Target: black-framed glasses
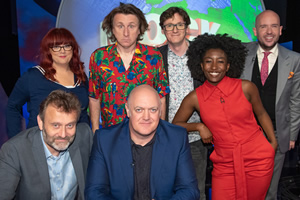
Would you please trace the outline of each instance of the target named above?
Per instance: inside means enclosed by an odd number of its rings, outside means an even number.
[[[73,49],[73,47],[72,46],[68,44],[69,45],[65,45],[57,46],[59,45],[51,47],[50,47],[54,52],[58,52],[61,51],[62,47],[65,51],[69,51]]]
[[[177,24],[167,24],[163,26],[166,31],[173,31],[174,29],[175,26],[178,30],[184,30],[186,28],[186,24],[184,23],[179,23]]]

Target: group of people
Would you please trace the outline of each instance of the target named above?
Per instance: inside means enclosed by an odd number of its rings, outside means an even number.
[[[102,27],[113,44],[95,50],[91,56],[89,66],[89,78],[85,75],[83,64],[80,60],[80,49],[73,35],[66,28],[52,28],[42,40],[40,51],[40,65],[28,70],[17,82],[9,98],[6,113],[9,139],[0,149],[0,199],[145,199],[173,199],[206,200],[205,187],[207,156],[207,144],[212,143],[215,147],[209,159],[213,162],[212,181],[212,200],[224,199],[276,199],[279,180],[286,152],[295,146],[300,126],[300,54],[286,49],[277,43],[282,30],[278,14],[270,10],[264,11],[257,16],[253,30],[259,41],[244,44],[226,34],[220,35],[203,34],[198,36],[192,41],[186,39],[189,31],[190,19],[184,8],[170,7],[161,14],[159,23],[167,41],[165,45],[158,48],[139,43],[148,27],[144,14],[134,5],[121,3],[104,18]],[[26,101],[30,117],[27,129],[21,132],[21,110]],[[100,128],[100,116],[102,123]]]

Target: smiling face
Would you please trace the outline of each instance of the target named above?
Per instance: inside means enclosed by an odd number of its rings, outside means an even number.
[[[62,66],[69,66],[69,63],[73,55],[73,49],[69,50],[65,50],[64,48],[61,48],[60,51],[54,52],[51,47],[49,50],[52,57],[53,63],[53,67]],[[64,44],[60,45],[56,45],[56,47],[59,47],[68,46],[70,45]]]
[[[168,42],[169,43],[173,45],[180,44],[184,42],[185,40],[186,34],[187,36],[188,29],[186,28],[182,30],[178,30],[177,27],[174,27],[174,29],[169,31],[165,30],[165,27],[162,31],[163,35],[164,33],[166,37]],[[185,20],[184,22],[182,15],[181,17],[178,13],[175,13],[173,17],[168,19],[164,22],[164,25],[173,24],[173,25],[178,24],[185,24]]]
[[[279,37],[282,33],[282,26],[280,26],[280,21],[279,17],[275,12],[268,10],[257,16],[255,28],[253,28],[254,35],[257,36],[258,41],[260,45],[265,51],[269,51],[275,46],[279,39]]]
[[[139,21],[137,17],[135,15],[129,14],[119,14],[121,13],[114,15],[113,24],[113,29],[112,31],[118,43],[119,47],[127,49],[128,48],[133,48],[136,44],[138,37],[140,33],[139,25]]]
[[[157,128],[160,119],[161,113],[161,104],[159,96],[156,90],[147,85],[141,85],[134,89],[130,94],[126,107],[127,116],[129,117],[129,126],[131,138],[136,144],[144,145],[148,143],[153,137]]]
[[[203,71],[206,78],[209,83],[216,86],[224,77],[229,69],[230,64],[229,64],[227,60],[227,56],[223,50],[219,49],[211,49],[207,50],[203,58],[203,60],[201,64],[202,71]]]
[[[69,113],[63,112],[61,110],[50,104],[47,107],[45,111],[44,120],[41,119],[40,116],[37,117],[39,129],[42,130],[43,136],[44,141],[51,154],[58,157],[59,152],[66,150],[73,141],[74,141],[76,129],[76,125],[78,117],[78,114],[75,110]]]

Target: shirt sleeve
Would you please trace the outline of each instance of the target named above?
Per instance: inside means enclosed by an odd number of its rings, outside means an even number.
[[[12,145],[8,142],[4,144],[3,145],[0,151],[0,189],[1,199],[12,199],[15,197],[15,193],[19,183],[21,175],[19,164],[18,160],[17,159],[18,157],[17,152],[13,145]]]
[[[157,63],[156,65],[158,69],[158,77],[156,81],[155,85],[157,85],[156,91],[157,90],[161,98],[165,96],[170,93],[169,83],[168,83],[166,71],[165,72],[163,60],[161,53],[157,50]]]
[[[100,52],[97,50],[94,52],[93,52],[90,58],[89,69],[89,97],[95,98],[98,99],[100,94],[99,89],[100,91],[100,87],[99,83],[101,83],[99,69],[99,63],[101,63],[101,59],[96,55],[99,55]]]

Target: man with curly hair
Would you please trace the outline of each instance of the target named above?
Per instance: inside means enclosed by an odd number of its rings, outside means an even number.
[[[270,116],[275,130],[275,134],[279,144],[276,153],[275,160],[274,171],[270,187],[268,191],[266,199],[277,199],[277,193],[278,185],[285,158],[285,153],[294,148],[298,135],[300,127],[300,57],[299,53],[291,51],[278,44],[279,38],[282,32],[282,28],[278,14],[270,10],[266,10],[257,16],[255,24],[254,33],[257,36],[258,42],[247,43],[246,46],[249,51],[247,58],[246,57],[245,69],[242,75],[242,78],[252,81],[257,87],[264,106]]]
[[[200,82],[192,78],[191,73],[187,65],[187,57],[186,52],[189,46],[190,42],[186,37],[187,36],[190,23],[190,17],[184,9],[177,7],[170,7],[161,14],[160,19],[160,24],[163,34],[166,36],[167,44],[158,48],[163,56],[164,65],[170,87],[172,92],[166,96],[166,119],[171,123],[184,97],[189,93],[200,85]],[[198,132],[188,132],[189,141],[191,148],[192,156],[198,180],[198,187],[200,191],[200,200],[206,200],[205,190],[205,186],[207,162],[207,147],[205,147]],[[190,117],[189,122],[200,122],[200,118],[198,113],[194,112],[192,116]]]
[[[115,43],[98,49],[93,52],[90,58],[90,62],[89,66],[90,70],[89,83],[90,114],[93,132],[99,128],[100,107],[101,108],[102,126],[107,127],[122,122],[126,116],[125,107],[125,103],[128,95],[135,86],[143,84],[147,84],[155,88],[161,97],[162,105],[162,119],[165,119],[165,95],[169,93],[168,81],[166,79],[166,75],[163,66],[162,56],[156,48],[139,43],[144,33],[147,29],[148,25],[144,15],[137,7],[131,4],[126,4],[120,3],[120,5],[112,10],[104,19],[102,24],[102,28],[107,34],[110,40]]]

